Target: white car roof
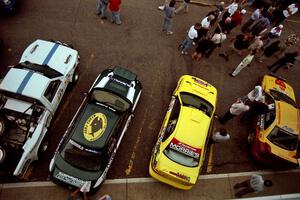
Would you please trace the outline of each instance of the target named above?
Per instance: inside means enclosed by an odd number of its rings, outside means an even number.
[[[48,85],[51,80],[48,78],[40,74],[30,70],[25,69],[11,68],[2,81],[0,85],[0,89],[5,91],[9,91],[9,92],[22,94],[22,95],[36,99],[40,100],[42,96]]]
[[[21,58],[20,63],[27,61],[37,64],[42,65],[48,65],[48,66],[65,75],[66,74],[70,71],[76,62],[78,54],[79,53],[75,50],[70,48],[53,42],[42,40],[36,40],[27,47],[23,53]],[[69,61],[68,59],[69,56]]]

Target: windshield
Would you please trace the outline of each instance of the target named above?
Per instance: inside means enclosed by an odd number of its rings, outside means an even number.
[[[186,106],[195,108],[200,110],[204,112],[207,116],[211,117],[213,111],[213,107],[209,102],[202,98],[195,95],[189,93],[181,92],[180,95],[180,97],[182,101],[183,106]]]
[[[273,143],[276,145],[281,147],[287,150],[288,150],[292,151],[296,149],[298,144],[299,139],[298,139],[297,135],[291,133],[276,126],[271,132],[267,138]]]
[[[280,100],[292,105],[292,106],[297,107],[297,105],[295,101],[285,94],[275,90],[270,90],[271,95],[275,98],[274,99],[278,101],[279,100]]]
[[[101,160],[103,160],[102,156],[100,152],[87,149],[73,141],[74,140],[70,140],[61,152],[61,155],[65,161],[76,167],[86,170],[91,171],[99,171],[101,167]]]
[[[23,62],[25,63],[21,63],[15,66],[15,68],[23,69],[27,69],[32,70],[36,72],[38,72],[42,74],[48,78],[51,79],[62,76],[62,74],[61,73],[46,65],[41,65],[33,64],[29,62]]]
[[[130,104],[125,100],[119,96],[113,93],[111,93],[107,91],[101,90],[97,90],[97,89],[93,91],[92,95],[92,99],[101,103],[103,103],[117,110],[122,112],[127,110],[130,106]]]

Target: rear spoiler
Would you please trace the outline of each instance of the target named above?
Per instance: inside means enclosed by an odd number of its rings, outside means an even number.
[[[274,73],[270,72],[269,75],[276,78],[286,82],[288,81],[284,78]]]

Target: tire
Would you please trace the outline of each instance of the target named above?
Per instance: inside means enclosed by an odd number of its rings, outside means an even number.
[[[79,73],[78,70],[75,70],[72,77],[72,84],[74,84],[78,81],[79,77]]]
[[[39,147],[38,152],[38,159],[40,159],[43,153],[48,149],[49,143],[48,137],[49,136],[45,135]]]
[[[0,145],[0,164],[1,164],[5,161],[6,157],[6,150],[2,147]]]
[[[0,117],[0,136],[2,136],[5,132],[7,128],[8,124],[8,122],[2,117]]]

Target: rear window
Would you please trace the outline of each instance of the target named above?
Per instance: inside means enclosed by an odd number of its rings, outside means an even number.
[[[200,97],[189,93],[183,92],[181,92],[180,95],[180,97],[182,101],[183,106],[186,106],[195,108],[202,111],[203,112],[208,116],[211,117],[213,112],[213,108],[212,104],[211,104],[206,100]]]
[[[105,159],[101,154],[100,152],[91,150],[90,149],[86,149],[72,140],[71,139],[60,153],[64,160],[75,167],[85,170],[90,171],[98,171],[100,170],[102,165],[101,164]]]
[[[293,151],[296,150],[297,146],[299,142],[297,135],[293,134],[292,133],[280,128],[276,126],[267,137],[272,143],[278,146],[287,150]]]
[[[279,101],[283,101],[297,108],[297,105],[295,101],[291,98],[285,94],[281,92],[274,90],[270,90],[270,94],[274,97],[275,100]]]
[[[200,158],[201,150],[202,149],[196,149],[182,143],[178,141],[174,138],[170,143],[166,149],[164,150],[164,154],[170,159],[175,162],[182,165],[190,167],[194,167],[198,166]]]

